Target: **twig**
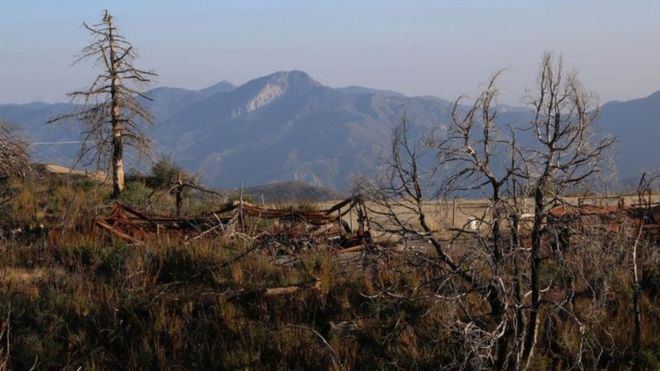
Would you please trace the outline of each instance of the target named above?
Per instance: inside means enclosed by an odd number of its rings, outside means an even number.
[[[332,360],[338,365],[340,369],[345,369],[345,368],[338,358],[338,356],[336,352],[324,337],[317,331],[312,328],[300,325],[292,324],[288,324],[287,327],[297,328],[305,330],[311,332],[319,338],[322,342],[328,349],[330,351]]]

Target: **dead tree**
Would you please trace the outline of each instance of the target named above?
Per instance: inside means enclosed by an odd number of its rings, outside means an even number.
[[[427,213],[428,205],[426,196],[433,193],[424,189],[432,172],[421,167],[420,156],[421,143],[411,139],[406,116],[394,131],[391,149],[391,157],[385,173],[377,179],[371,191],[367,192],[370,197],[370,210],[373,226],[383,232],[400,236],[405,244],[421,239],[432,247],[434,253],[431,258],[425,257],[413,263],[420,269],[427,268],[435,272],[435,276],[426,286],[432,290],[428,294],[436,300],[452,301],[460,308],[468,308],[467,299],[476,296],[491,309],[488,317],[469,311],[446,324],[446,330],[464,339],[461,363],[465,362],[473,368],[496,367],[503,368],[499,361],[493,363],[492,359],[497,356],[500,340],[506,331],[507,322],[505,314],[509,307],[502,295],[507,291],[504,280],[495,274],[499,248],[492,249],[483,239],[476,238],[477,244],[467,248],[456,241],[444,241],[438,238]],[[494,78],[490,86],[462,119],[458,118],[459,102],[455,106],[455,139],[461,138],[461,148],[465,144],[464,138],[467,122],[473,118],[472,123],[476,123],[476,114],[485,112],[491,124],[494,117],[488,106],[495,91]],[[453,140],[438,142],[428,139],[427,144],[432,143],[437,151],[446,151],[439,155],[447,164],[455,162],[459,164],[458,169],[464,165],[463,161],[477,163],[474,157],[459,160],[458,147],[453,147]],[[445,185],[459,180],[463,175],[459,169],[455,177],[446,181]],[[491,173],[496,190],[503,180]],[[480,168],[473,171],[484,171]]]
[[[592,94],[582,87],[575,73],[565,73],[562,66],[546,54],[543,60],[537,91],[530,103],[532,108],[529,126],[517,131],[498,122],[496,73],[472,104],[465,105],[462,97],[453,106],[450,125],[426,139],[425,144],[436,153],[435,178],[440,180],[440,194],[446,198],[461,194],[485,196],[490,206],[478,220],[488,229],[474,231],[464,227],[454,228],[453,237],[448,241],[437,238],[425,208],[425,173],[420,167],[418,145],[411,139],[406,118],[394,132],[391,157],[385,174],[377,179],[372,191],[370,213],[375,216],[373,225],[384,232],[402,236],[405,243],[420,238],[432,246],[436,257],[420,259],[425,264],[430,264],[435,275],[427,287],[434,287],[432,297],[454,301],[459,313],[446,324],[448,330],[463,340],[461,367],[468,365],[473,368],[528,369],[536,345],[539,328],[553,332],[552,322],[544,328],[540,308],[545,305],[556,314],[551,321],[574,321],[582,337],[592,336],[589,345],[592,362],[597,362],[600,344],[588,331],[590,323],[581,320],[572,303],[575,292],[575,279],[587,280],[582,266],[588,264],[606,279],[611,273],[599,267],[600,262],[614,262],[613,257],[607,255],[608,238],[595,238],[600,232],[595,228],[583,228],[581,250],[572,250],[571,262],[548,243],[553,231],[547,224],[550,208],[565,201],[565,194],[604,169],[613,140],[607,137],[595,138],[591,130],[598,111]],[[518,236],[518,223],[524,211],[524,199],[532,195],[534,209],[530,241]],[[544,295],[552,286],[541,287],[540,271],[545,261],[558,268],[566,275],[548,278],[557,285],[551,295]],[[466,310],[469,298],[478,297],[488,314]],[[576,366],[584,363],[582,351],[573,358]],[[596,302],[591,310],[603,309]],[[549,342],[547,350],[557,345]]]
[[[486,297],[492,317],[504,331],[499,333],[493,352],[493,368],[498,369],[511,368],[509,348],[518,344],[514,338],[514,324],[519,322],[517,311],[506,313],[521,306],[521,296],[517,270],[519,239],[505,241],[503,234],[503,223],[507,218],[512,219],[522,211],[509,203],[519,197],[515,179],[523,173],[521,166],[523,156],[516,142],[515,133],[498,120],[497,100],[498,96],[497,80],[502,71],[493,75],[476,99],[466,106],[466,97],[461,97],[453,104],[449,127],[443,132],[435,132],[425,141],[436,154],[435,174],[441,181],[439,196],[446,200],[453,199],[462,194],[485,196],[490,206],[477,218],[479,225],[490,226],[485,233],[471,231],[466,225],[459,228],[452,226],[457,233],[454,240],[465,237],[477,243],[482,252],[474,261],[484,258],[491,263],[484,268],[484,279],[488,288]],[[510,220],[508,225],[516,225]]]
[[[140,103],[139,98],[150,100],[143,93],[144,89],[150,85],[156,73],[136,68],[133,63],[137,56],[132,45],[119,32],[110,13],[106,9],[101,23],[93,25],[82,24],[93,37],[92,43],[85,47],[76,62],[92,59],[102,70],[88,89],[69,93],[72,100],[82,104],[82,109],[53,119],[48,122],[79,120],[83,126],[81,141],[82,145],[79,160],[85,159],[103,166],[111,171],[113,187],[113,197],[117,197],[125,188],[124,161],[124,147],[130,147],[142,154],[148,153],[150,148],[150,140],[143,132],[143,124],[152,124],[153,120],[152,116]]]
[[[522,364],[527,368],[533,354],[541,321],[540,312],[542,301],[539,275],[542,262],[545,258],[542,254],[542,238],[548,231],[544,226],[551,206],[564,202],[563,197],[567,191],[601,171],[608,151],[613,143],[613,138],[607,137],[594,140],[593,133],[594,122],[598,114],[598,107],[594,94],[584,88],[578,79],[576,71],[566,72],[560,58],[556,62],[551,54],[546,54],[543,58],[535,92],[529,97],[528,102],[534,114],[528,129],[532,135],[534,143],[528,150],[527,163],[528,171],[525,177],[533,193],[534,215],[531,237],[531,250],[529,263],[531,300],[525,333],[524,345],[520,355]]]
[[[29,144],[27,140],[20,135],[7,123],[0,121],[0,177],[15,176],[24,176],[30,167]]]
[[[647,175],[645,172],[641,178],[637,190],[637,212],[638,224],[637,229],[633,234],[631,257],[632,263],[631,275],[633,292],[632,302],[634,319],[634,327],[632,343],[634,356],[632,370],[640,370],[642,342],[643,325],[641,305],[642,289],[641,281],[642,273],[642,261],[644,242],[643,234],[645,225],[655,223],[653,216],[653,192],[654,183],[658,183],[660,176]],[[649,259],[653,263],[653,259]]]
[[[503,189],[516,173],[517,167],[516,160],[518,152],[513,137],[509,138],[503,137],[501,125],[497,123],[497,101],[498,91],[496,83],[501,71],[493,75],[484,89],[471,105],[464,107],[465,97],[461,97],[454,102],[451,115],[451,123],[446,133],[441,133],[440,137],[433,135],[427,139],[426,145],[435,150],[437,159],[435,172],[442,174],[441,196],[451,197],[463,192],[478,192],[487,196],[490,202],[490,221],[483,217],[479,221],[483,224],[490,225],[492,242],[491,251],[493,267],[496,271],[502,259],[503,249],[501,241],[502,201]],[[513,151],[514,162],[508,167],[502,157],[508,158],[507,151]]]
[[[182,215],[184,193],[187,188],[199,191],[205,194],[217,196],[226,200],[226,196],[218,192],[202,187],[197,180],[185,174],[181,171],[178,171],[176,177],[171,183],[173,185],[169,188],[168,193],[174,193],[175,197],[175,214],[177,217]]]

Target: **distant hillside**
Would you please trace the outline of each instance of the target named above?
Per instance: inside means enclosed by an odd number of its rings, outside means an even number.
[[[398,123],[405,109],[417,133],[425,132],[438,123],[438,119],[447,115],[449,103],[436,98],[412,98],[363,90],[359,93],[325,87],[301,71],[280,72],[251,81],[229,92],[217,94],[178,112],[162,123],[158,129],[160,147],[169,149],[183,166],[203,174],[205,180],[214,185],[236,187],[242,183],[255,184],[293,180],[336,189],[344,189],[349,175],[357,173],[372,174],[387,151],[392,128]]]
[[[151,90],[144,94],[152,100],[141,100],[145,106],[153,115],[156,123],[162,122],[175,113],[191,105],[218,93],[224,93],[232,90],[236,87],[228,81],[223,81],[216,84],[197,91],[178,88],[164,87],[159,87]]]
[[[244,188],[244,194],[255,202],[275,203],[298,202],[320,202],[332,200],[337,200],[343,197],[338,193],[323,187],[311,186],[302,182],[292,181],[290,182],[282,182]],[[230,194],[234,197],[238,195],[239,190],[233,190]]]
[[[188,171],[200,174],[209,186],[235,188],[243,184],[261,184],[296,181],[337,190],[347,189],[347,178],[354,174],[372,175],[388,154],[391,131],[406,111],[413,136],[426,133],[433,128],[439,128],[441,133],[448,120],[451,103],[435,97],[408,97],[395,92],[353,86],[335,89],[323,85],[302,71],[283,71],[255,79],[237,87],[225,81],[198,91],[175,88],[156,88],[147,93],[154,100],[144,102],[155,117],[157,123],[147,131],[153,137],[158,152],[168,154]],[[660,92],[646,98],[625,102],[612,102],[603,106],[600,122],[603,131],[616,135],[618,139],[617,165],[620,178],[638,177],[642,170],[657,169],[660,162],[660,147],[656,143],[660,137]],[[32,140],[39,142],[74,141],[78,139],[77,128],[69,126],[43,124],[50,118],[74,108],[71,104],[32,103],[24,105],[0,105],[0,118],[21,124]],[[76,143],[58,145],[36,145],[32,148],[40,161],[69,165],[78,147]],[[529,122],[529,111],[520,107],[504,106],[500,111],[499,120],[515,125]]]
[[[638,180],[641,173],[648,170],[660,171],[660,91],[647,97],[624,102],[612,102],[605,104],[602,108],[599,122],[605,131],[617,137],[615,161],[619,170],[620,179],[631,177]]]

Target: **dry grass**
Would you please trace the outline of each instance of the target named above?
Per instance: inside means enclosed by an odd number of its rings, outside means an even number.
[[[330,253],[307,253],[293,266],[278,266],[268,257],[255,254],[229,265],[240,246],[228,246],[221,242],[203,241],[184,247],[172,240],[138,248],[119,245],[105,245],[85,239],[71,239],[63,249],[45,254],[38,247],[16,246],[4,251],[0,260],[0,313],[3,319],[11,309],[10,369],[29,369],[37,356],[39,367],[98,369],[116,368],[296,369],[387,369],[394,363],[403,368],[433,369],[452,361],[453,349],[460,349],[444,326],[455,314],[451,303],[436,300],[417,289],[434,276],[422,265],[405,270],[405,261],[395,257],[386,266],[381,259],[366,259],[361,269],[346,270]],[[610,289],[613,300],[611,311],[602,312],[593,320],[608,325],[601,342],[613,337],[620,345],[630,336],[625,299],[629,293],[624,272],[619,285]],[[287,287],[320,279],[321,284],[285,295],[268,296],[266,288]],[[570,349],[580,335],[568,322],[559,342]],[[576,302],[577,310],[591,313],[592,299],[579,297]],[[653,349],[652,329],[657,324],[648,323],[646,349]],[[535,361],[537,365],[547,364],[546,352],[541,348]],[[658,311],[657,299],[646,298],[646,308]],[[398,298],[381,294],[384,287],[405,296]],[[483,303],[474,302],[472,311],[484,312]],[[610,356],[625,357],[624,345],[619,353]],[[42,253],[40,262],[27,260]],[[659,315],[648,312],[649,319]]]
[[[73,175],[86,176],[97,181],[102,182],[109,180],[107,176],[104,172],[100,171],[96,171],[74,170],[64,166],[53,164],[46,164],[44,168],[47,172],[52,174]]]
[[[489,205],[487,199],[458,199],[455,201],[431,200],[424,203],[423,209],[427,217],[427,222],[436,235],[440,239],[449,239],[452,235],[451,230],[457,228],[465,228],[468,224],[471,218],[482,219],[489,221],[490,215],[488,211]],[[401,207],[394,210],[398,215],[413,219],[416,217],[410,211]],[[533,199],[526,199],[521,202],[526,213],[533,213]],[[637,195],[621,195],[626,205],[630,205],[638,202]],[[344,219],[354,224],[351,225],[357,226],[357,215],[353,214],[347,214]],[[318,204],[320,209],[327,209],[340,201],[329,201]],[[566,202],[577,205],[579,197],[565,197]],[[660,202],[660,195],[653,195],[651,201],[654,202]],[[380,210],[375,204],[368,203],[368,207]],[[616,205],[616,200],[609,200],[610,204]],[[380,221],[384,223],[385,219],[381,217]]]
[[[0,363],[5,356],[10,369],[30,369],[37,359],[37,368],[54,369],[294,369],[436,369],[453,361],[462,346],[460,339],[447,330],[446,323],[464,310],[450,302],[437,300],[432,293],[435,269],[411,256],[395,253],[366,255],[349,266],[330,251],[321,249],[300,254],[293,264],[279,265],[270,255],[250,254],[235,260],[250,244],[225,240],[198,240],[186,246],[176,239],[161,239],[140,247],[104,242],[82,229],[64,236],[59,249],[45,246],[39,233],[0,243],[0,330],[10,327],[9,350],[3,337],[0,347]],[[106,202],[109,189],[89,187],[85,180],[52,179],[45,182],[13,183],[19,195],[0,215],[3,224],[40,223],[82,225],[98,205]],[[630,277],[627,266],[611,263],[613,285],[608,288],[608,306],[593,312],[593,299],[581,296],[575,301],[578,310],[603,329],[594,336],[604,344],[616,343],[616,352],[606,355],[613,366],[626,368],[630,359]],[[658,289],[660,271],[646,267],[644,304],[645,332],[643,351],[650,368],[658,365],[660,309]],[[559,351],[540,348],[533,364],[542,369],[578,345],[579,331],[569,322],[561,323],[561,328],[544,328],[542,333],[557,333]],[[447,227],[447,218],[434,204],[428,206],[438,232]],[[267,296],[268,288],[299,286],[306,287],[286,295]],[[487,310],[483,302],[473,301],[469,310],[479,314]],[[460,209],[477,208],[478,202],[463,201]],[[543,270],[549,278],[557,274],[549,264]],[[581,266],[578,256],[568,258]],[[397,295],[384,295],[384,289]],[[578,290],[587,288],[579,282]]]

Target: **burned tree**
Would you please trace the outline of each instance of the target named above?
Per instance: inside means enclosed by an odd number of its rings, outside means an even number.
[[[93,25],[82,24],[93,37],[92,43],[85,47],[76,62],[92,59],[102,70],[88,89],[69,93],[71,99],[82,104],[82,108],[78,111],[54,118],[48,122],[76,119],[84,125],[81,137],[82,146],[79,159],[97,163],[109,169],[112,175],[113,197],[117,197],[125,188],[124,161],[124,147],[130,147],[143,154],[148,153],[150,146],[150,139],[144,134],[142,126],[153,123],[152,115],[141,104],[140,99],[150,99],[142,93],[157,75],[153,72],[140,69],[133,65],[136,55],[132,45],[119,32],[110,13],[106,9],[101,23]]]
[[[632,250],[632,277],[633,295],[632,299],[633,303],[634,322],[633,343],[635,354],[633,368],[636,370],[642,369],[639,366],[640,351],[641,347],[642,327],[641,308],[640,302],[641,292],[640,278],[641,276],[638,261],[638,253],[642,240],[642,236],[645,219],[651,218],[650,214],[652,199],[652,187],[653,179],[647,179],[645,172],[641,178],[637,189],[638,205],[645,211],[638,214],[639,222],[634,239]]]
[[[548,334],[570,324],[579,332],[579,352],[552,339],[543,345],[548,354],[561,353],[578,367],[588,362],[596,365],[604,348],[598,341],[596,332],[601,323],[585,321],[574,305],[577,285],[590,287],[590,278],[604,283],[612,279],[611,273],[598,266],[602,262],[615,265],[616,255],[606,252],[612,243],[595,228],[584,225],[578,245],[568,253],[554,247],[558,226],[547,225],[551,209],[559,205],[568,205],[566,194],[601,171],[607,164],[607,153],[613,142],[611,138],[593,136],[593,128],[598,109],[593,95],[582,87],[575,73],[564,73],[561,62],[555,63],[549,54],[543,58],[537,91],[529,101],[532,109],[526,114],[527,125],[517,129],[499,119],[497,103],[497,72],[473,101],[460,97],[453,106],[448,125],[441,127],[425,139],[426,149],[435,153],[434,178],[440,185],[436,194],[445,200],[461,195],[485,197],[488,205],[477,219],[478,224],[488,227],[474,229],[467,225],[449,227],[450,236],[441,238],[434,228],[425,197],[434,193],[424,188],[428,174],[421,169],[419,146],[411,139],[406,118],[393,134],[391,158],[385,174],[377,179],[371,193],[373,224],[384,232],[401,236],[406,245],[416,239],[427,242],[434,252],[414,262],[415,270],[432,270],[432,278],[409,295],[427,295],[451,303],[458,309],[445,321],[440,331],[460,340],[455,345],[461,347],[456,356],[456,367],[508,369],[525,369],[530,367],[540,328]],[[595,313],[604,309],[606,303],[595,301],[579,310]],[[523,217],[531,219],[530,231],[520,231],[519,224]],[[532,200],[533,210],[524,210],[527,199]],[[592,277],[586,277],[586,264]]]
[[[500,208],[499,189],[514,172],[506,169],[501,174],[493,169],[490,162],[494,157],[492,144],[499,142],[495,137],[495,120],[496,112],[492,106],[497,94],[495,86],[496,74],[484,91],[467,110],[462,112],[461,99],[454,104],[452,127],[444,139],[433,137],[424,139],[425,148],[411,137],[406,116],[394,131],[391,149],[391,159],[383,176],[377,179],[371,192],[371,203],[372,225],[384,232],[401,236],[406,245],[420,239],[432,247],[431,257],[425,256],[410,261],[415,270],[431,270],[434,276],[427,282],[420,284],[427,290],[413,290],[412,295],[422,295],[453,304],[463,312],[446,322],[441,332],[449,333],[458,340],[455,346],[460,347],[454,367],[485,368],[489,367],[504,368],[507,342],[502,340],[507,332],[508,323],[506,313],[511,306],[505,297],[510,281],[503,279],[501,256],[502,244],[498,239],[495,246],[491,245],[492,239],[462,228],[455,238],[447,240],[439,237],[428,212],[428,196],[433,193],[427,190],[432,172],[423,168],[420,160],[422,156],[421,150],[432,148],[436,153],[439,164],[451,166],[455,171],[443,181],[443,189],[449,192],[493,186],[496,193],[490,197],[496,208]],[[472,136],[478,125],[487,132],[485,142]],[[478,310],[469,310],[475,300],[488,310],[486,316]],[[480,187],[465,187],[465,182],[474,182]],[[490,224],[484,216],[480,220]]]
[[[226,196],[213,190],[202,187],[197,180],[189,176],[180,170],[176,175],[176,178],[172,180],[168,193],[175,195],[175,216],[182,216],[183,201],[184,193],[187,189],[196,190],[208,195],[212,195],[227,199]]]
[[[29,145],[26,139],[14,131],[10,125],[0,120],[0,177],[12,176],[13,175],[24,176],[26,172],[29,168],[30,160],[28,149]]]
[[[506,313],[521,303],[521,289],[518,278],[518,265],[519,240],[510,236],[505,240],[503,224],[507,219],[514,236],[516,232],[514,219],[522,213],[514,200],[520,196],[516,186],[516,179],[522,172],[524,166],[523,155],[518,147],[514,130],[499,121],[497,80],[503,72],[499,71],[493,75],[477,97],[468,105],[465,97],[458,98],[453,105],[449,125],[445,132],[433,133],[425,143],[435,152],[436,158],[435,172],[441,183],[438,196],[445,200],[452,199],[462,194],[485,196],[488,206],[476,219],[479,225],[488,226],[486,233],[474,232],[466,225],[455,229],[454,241],[467,237],[477,245],[479,253],[473,253],[471,267],[478,267],[481,259],[490,263],[480,268],[484,273],[482,285],[486,286],[485,298],[489,305],[491,315],[501,330],[497,335],[497,342],[493,344],[493,367],[499,369],[513,366],[508,363],[510,343],[514,334],[513,327],[516,313]]]
[[[497,122],[498,111],[497,107],[498,89],[496,83],[501,71],[493,75],[481,93],[470,105],[464,106],[465,97],[461,97],[454,102],[451,115],[451,123],[448,129],[440,135],[431,135],[425,143],[435,151],[437,160],[435,172],[441,175],[442,182],[439,196],[452,197],[464,192],[478,192],[488,198],[490,219],[484,215],[478,219],[481,224],[490,225],[493,241],[490,247],[493,266],[496,270],[501,261],[503,253],[503,245],[501,241],[501,229],[502,213],[505,209],[502,198],[506,186],[519,171],[518,166],[519,151],[516,146],[514,134],[509,137],[502,136],[502,124]],[[513,160],[507,165],[508,158]]]
[[[536,91],[528,100],[535,114],[529,126],[535,144],[529,149],[528,170],[526,177],[533,194],[534,216],[531,238],[531,255],[529,260],[531,301],[525,334],[525,339],[521,357],[524,365],[528,365],[535,347],[539,324],[541,320],[539,310],[542,303],[541,290],[539,277],[542,261],[548,258],[542,255],[542,238],[550,231],[544,227],[550,207],[566,202],[563,198],[567,191],[601,171],[608,151],[613,143],[613,139],[608,137],[594,140],[593,133],[594,122],[598,114],[598,107],[594,94],[584,88],[579,80],[575,71],[565,72],[561,59],[555,61],[552,55],[547,54],[543,57]]]

